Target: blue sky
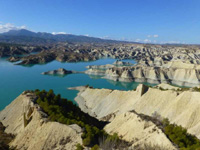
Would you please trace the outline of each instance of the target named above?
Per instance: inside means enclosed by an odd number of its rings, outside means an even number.
[[[34,31],[51,32],[63,32],[80,35],[86,35],[98,37],[145,42],[153,42],[160,43],[164,42],[177,43],[191,43],[200,44],[200,0],[0,0],[0,33],[8,29],[13,29],[26,28]]]

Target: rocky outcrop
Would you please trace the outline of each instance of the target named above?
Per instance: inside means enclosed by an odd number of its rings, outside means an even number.
[[[105,75],[105,71],[100,69],[89,69],[84,72],[89,75],[93,75],[104,76]]]
[[[8,58],[8,61],[12,62],[16,62],[20,60],[20,57],[16,56],[12,56]]]
[[[0,44],[0,57],[7,57],[16,55],[20,55],[29,54],[29,52],[30,52],[28,47],[18,46],[13,45],[5,44],[4,45]]]
[[[89,88],[81,89],[78,95],[75,99],[79,106],[83,111],[87,112],[101,120],[103,118],[104,120],[106,116],[115,113],[111,116],[116,116],[132,110],[134,110],[138,113],[142,113],[147,115],[151,115],[156,112],[164,118],[168,118],[171,123],[175,123],[184,127],[189,131],[187,132],[197,136],[200,140],[200,118],[199,120],[200,112],[200,103],[199,99],[200,95],[200,92],[190,91],[192,90],[185,91],[177,90],[179,91],[173,90],[163,90],[155,88],[148,88],[148,91],[141,96],[142,86],[138,86],[135,92],[132,90],[128,91],[124,91],[105,89],[95,89]],[[111,117],[112,119],[115,117]]]
[[[37,64],[41,64],[50,62],[56,59],[56,55],[52,52],[46,52],[44,51],[40,53],[27,56],[21,58],[21,62],[17,64],[20,65],[26,65]]]
[[[139,64],[134,66],[128,67],[111,67],[105,70],[101,70],[100,75],[104,75],[103,79],[104,78],[116,81],[131,82],[135,81],[136,82],[142,82],[157,83],[155,84],[162,83],[175,84],[183,86],[196,86],[200,84],[200,65],[181,62],[179,61],[171,61],[173,62],[166,63],[161,66],[146,66]],[[96,69],[89,69],[86,73],[98,75],[98,70]],[[98,68],[98,66],[95,67]]]
[[[93,75],[105,75],[105,71],[108,69],[115,67],[127,66],[131,66],[134,65],[128,62],[125,62],[117,60],[118,61],[116,61],[112,64],[101,65],[97,66],[98,65],[90,65],[85,67],[89,69],[85,71],[86,74]]]
[[[9,57],[21,55],[27,55],[33,52],[39,52],[43,50],[44,49],[46,49],[46,46],[29,46],[17,44],[1,43],[0,44],[0,58],[3,57]]]
[[[44,72],[41,74],[48,75],[65,75],[75,73],[80,73],[82,72],[75,71],[67,70],[63,68],[58,68],[60,69],[50,71]]]
[[[142,93],[142,89],[138,89],[135,91],[122,91],[107,89],[96,89],[84,87],[80,88],[76,89],[80,91],[75,99],[82,111],[89,113],[90,115],[98,118],[99,119],[100,119],[110,114],[111,114],[115,113],[116,115],[119,114],[129,111],[131,111],[134,103],[135,102],[131,99],[134,98],[140,97],[141,93]],[[113,101],[109,99],[111,99],[116,99]],[[95,100],[94,98],[95,96]]]
[[[113,65],[120,66],[129,66],[133,65],[133,64],[129,62],[125,62],[118,60],[114,62]]]
[[[75,149],[76,144],[78,143],[82,144],[81,133],[82,135],[82,130],[79,126],[75,125],[69,125],[69,126],[55,122],[48,121],[46,114],[41,111],[39,106],[33,103],[34,99],[33,95],[29,93],[25,93],[27,94],[22,94],[18,97],[9,105],[2,111],[0,113],[0,121],[2,121],[3,125],[6,126],[5,132],[14,134],[15,136],[14,140],[10,143],[10,147],[14,147],[18,149],[34,150],[51,149],[51,150],[56,149],[61,149],[66,150]]]
[[[149,88],[148,86],[142,84],[138,85],[138,86],[136,90],[136,92],[138,92],[140,96],[141,96],[147,92]]]
[[[112,64],[105,64],[107,65],[102,65],[96,66],[98,65],[91,65],[85,67],[89,69],[103,70],[108,69],[116,66]]]
[[[73,52],[65,52],[58,50],[60,51],[53,50],[49,50],[51,51],[43,51],[37,54],[26,56],[22,58],[21,57],[22,62],[18,64],[20,65],[37,64],[47,63],[52,61],[55,60],[62,62],[73,62],[88,61],[97,60],[98,58],[98,57],[90,55],[79,53]]]

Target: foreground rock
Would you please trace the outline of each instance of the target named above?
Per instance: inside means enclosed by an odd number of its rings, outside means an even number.
[[[42,112],[38,106],[33,103],[34,99],[33,95],[23,94],[18,97],[9,105],[2,111],[0,113],[0,120],[6,128],[5,132],[14,134],[16,136],[12,142],[10,143],[10,147],[15,147],[16,149],[37,150],[48,149],[71,150],[76,149],[75,146],[78,143],[82,144],[82,140],[81,137],[82,131],[80,127],[76,125],[71,125],[69,126],[61,124],[57,122],[49,122],[46,114]]]
[[[197,136],[200,140],[200,118],[199,120],[200,112],[200,102],[199,98],[200,96],[200,92],[190,90],[186,91],[167,90],[163,90],[155,88],[143,88],[143,85],[139,85],[136,91],[124,91],[105,89],[97,89],[89,88],[81,89],[78,95],[75,99],[81,109],[86,112],[96,117],[101,120],[106,118],[111,121],[114,117],[113,116],[119,115],[126,112],[133,110],[139,113],[142,113],[148,115],[152,115],[156,112],[164,118],[168,118],[171,123],[175,123],[184,127],[189,131],[187,132]]]
[[[145,145],[149,145],[163,147],[160,149],[176,149],[160,128],[150,120],[147,120],[141,117],[135,112],[130,112],[132,109],[132,98],[136,96],[140,97],[140,96],[145,94],[149,89],[145,86],[141,85],[137,92],[132,94],[131,91],[127,92],[122,95],[120,95],[115,91],[110,90],[106,89],[94,89],[87,87],[81,87],[69,88],[71,89],[80,91],[78,95],[75,99],[79,105],[79,106],[83,111],[88,113],[93,116],[105,121],[111,122],[103,128],[109,133],[112,134],[117,133],[123,140],[128,141],[133,149],[139,145],[141,147]],[[115,100],[108,100],[112,97],[107,96],[111,94]],[[129,96],[130,101],[126,101]],[[126,96],[124,100],[125,94]]]
[[[142,145],[150,145],[154,146],[156,145],[160,147],[164,150],[174,150],[176,149],[160,128],[159,128],[150,120],[146,120],[137,114],[133,112],[125,112],[127,113],[123,113],[115,117],[113,121],[107,125],[104,129],[109,133],[112,134],[116,133],[125,140],[131,142],[129,143],[133,143],[132,146],[133,148],[138,146],[139,144],[142,148]]]

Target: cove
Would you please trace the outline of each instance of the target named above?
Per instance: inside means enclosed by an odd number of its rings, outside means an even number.
[[[72,74],[64,76],[56,76],[42,75],[41,73],[46,71],[53,70],[60,68],[64,68],[68,70],[82,71],[86,70],[85,66],[92,65],[99,65],[112,64],[116,59],[109,58],[105,58],[94,61],[87,62],[69,63],[62,63],[57,61],[53,61],[49,63],[37,65],[29,66],[13,65],[15,64],[6,60],[6,58],[0,58],[0,111],[24,91],[27,90],[32,90],[39,89],[41,90],[45,89],[46,90],[53,89],[56,94],[61,94],[61,96],[70,100],[74,102],[74,98],[75,98],[78,92],[74,90],[69,90],[66,88],[76,86],[89,85],[95,88],[103,88],[123,90],[131,90],[136,88],[139,83],[135,82],[128,83],[124,82],[117,82],[109,80],[103,79],[99,76],[90,76],[86,74]],[[131,63],[137,63],[133,60],[122,60],[127,61]],[[156,85],[154,84],[144,83],[150,85]]]

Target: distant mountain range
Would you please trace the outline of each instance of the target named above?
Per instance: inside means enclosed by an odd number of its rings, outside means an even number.
[[[22,30],[11,30],[7,32],[3,33],[0,34],[0,42],[12,43],[21,44],[29,44],[33,45],[42,44],[47,44],[59,42],[79,42],[96,43],[117,43],[122,42],[124,41],[120,41],[104,39],[93,37],[84,36],[80,35],[64,34],[54,34],[43,32],[34,32],[24,29],[20,29]]]

